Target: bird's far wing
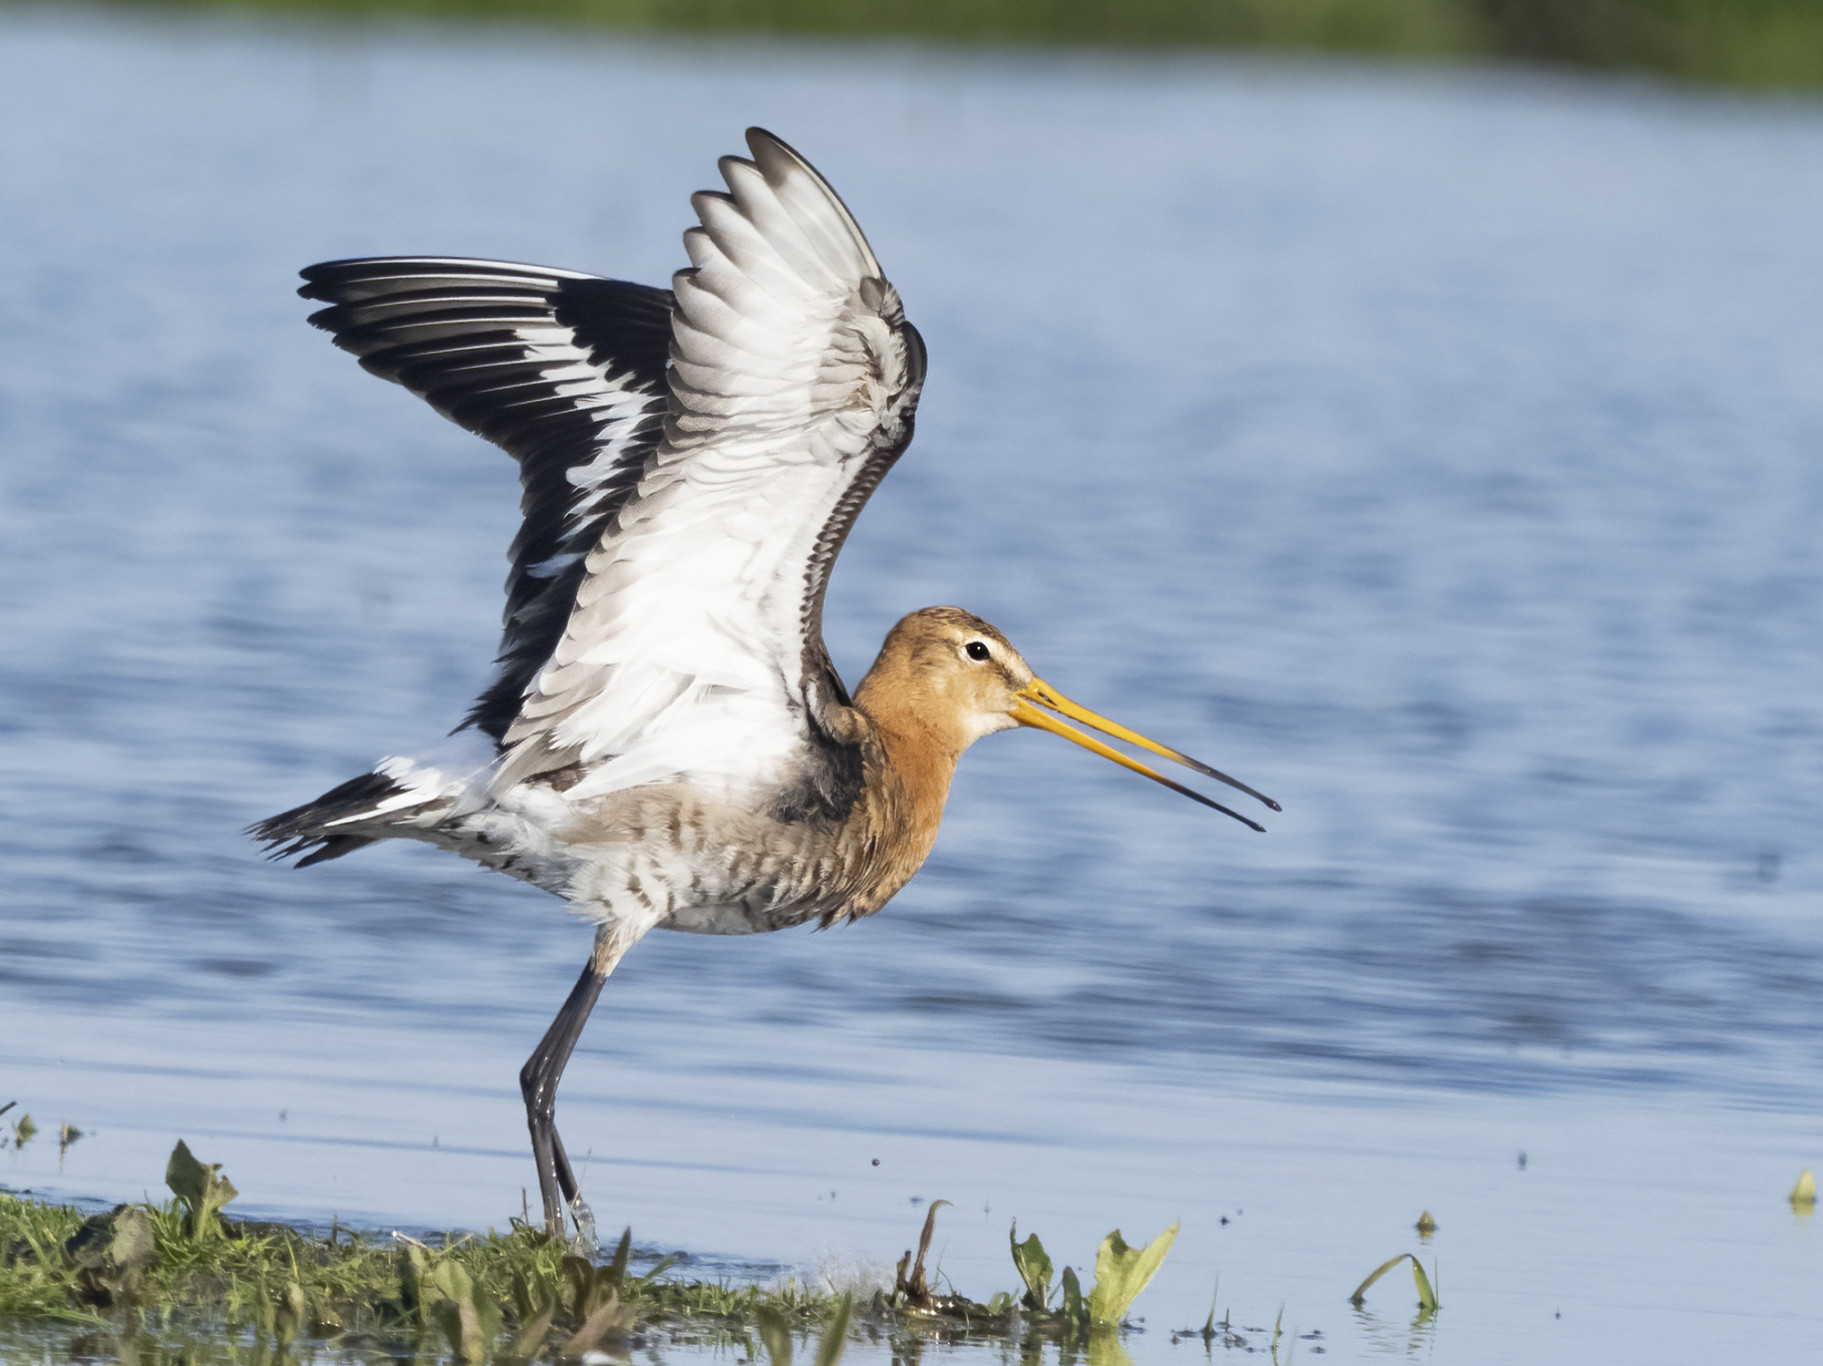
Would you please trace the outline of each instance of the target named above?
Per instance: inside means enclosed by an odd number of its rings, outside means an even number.
[[[409,388],[459,425],[500,445],[520,462],[524,522],[511,550],[499,676],[477,702],[467,721],[499,741],[515,716],[534,673],[551,657],[574,605],[584,559],[611,514],[627,499],[660,438],[668,402],[665,374],[671,340],[671,292],[543,267],[451,258],[408,257],[334,261],[307,268],[302,296],[332,304],[310,318],[372,372]]]
[[[662,441],[641,480],[589,556],[569,625],[508,733],[500,783],[580,763],[589,767],[572,795],[584,796],[681,774],[703,781],[779,781],[809,754],[826,753],[848,703],[822,644],[820,615],[830,568],[862,506],[911,438],[914,408],[924,372],[923,347],[853,217],[814,169],[785,144],[756,128],[747,134],[752,157],[721,159],[728,191],[694,195],[700,225],[684,235],[693,266],[674,278],[669,412]]]

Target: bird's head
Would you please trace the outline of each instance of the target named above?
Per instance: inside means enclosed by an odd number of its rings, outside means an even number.
[[[1260,825],[1065,723],[1064,716],[1194,770],[1252,796],[1276,812],[1279,804],[1215,769],[1112,722],[1069,700],[1040,679],[1006,638],[988,622],[956,607],[930,607],[910,614],[894,626],[856,697],[857,706],[877,721],[893,714],[941,737],[956,754],[983,736],[1020,725],[1054,733],[1258,830]]]

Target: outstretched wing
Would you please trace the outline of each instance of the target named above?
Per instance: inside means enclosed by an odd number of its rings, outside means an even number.
[[[701,225],[684,234],[693,267],[674,277],[669,410],[660,442],[589,556],[567,627],[504,738],[507,757],[495,781],[504,786],[539,773],[583,765],[573,798],[684,774],[699,782],[791,781],[809,788],[790,800],[828,807],[841,801],[827,770],[846,735],[847,700],[821,641],[822,606],[831,566],[863,504],[909,442],[924,369],[923,347],[852,215],[813,168],[783,142],[756,128],[747,134],[752,157],[721,159],[728,190],[693,197]]]
[[[402,257],[327,262],[305,269],[302,296],[332,304],[310,318],[372,372],[412,390],[456,423],[500,445],[520,462],[524,522],[511,550],[499,675],[466,719],[499,742],[518,713],[533,676],[551,658],[573,609],[587,556],[609,518],[629,497],[662,433],[669,400],[666,382],[673,300],[669,291],[542,267],[452,258]]]

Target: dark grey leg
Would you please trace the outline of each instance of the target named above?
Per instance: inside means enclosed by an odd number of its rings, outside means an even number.
[[[578,1234],[586,1240],[593,1238],[593,1220],[580,1196],[580,1190],[554,1123],[555,1097],[559,1081],[608,974],[598,964],[600,954],[593,955],[545,1035],[519,1073],[543,1204],[546,1231],[561,1238],[565,1231],[565,1205],[577,1213]]]

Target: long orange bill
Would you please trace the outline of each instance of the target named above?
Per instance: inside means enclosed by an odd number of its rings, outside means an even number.
[[[1150,767],[1063,723],[1050,713],[1055,712],[1192,769],[1256,798],[1275,812],[1281,809],[1278,803],[1246,785],[1213,768],[1102,717],[1073,702],[1038,679],[1017,693],[1021,701],[1009,714],[1020,724],[1057,734],[1132,771],[1137,772],[1193,800],[1221,812],[1259,832],[1265,828],[1245,816],[1170,779]]]

